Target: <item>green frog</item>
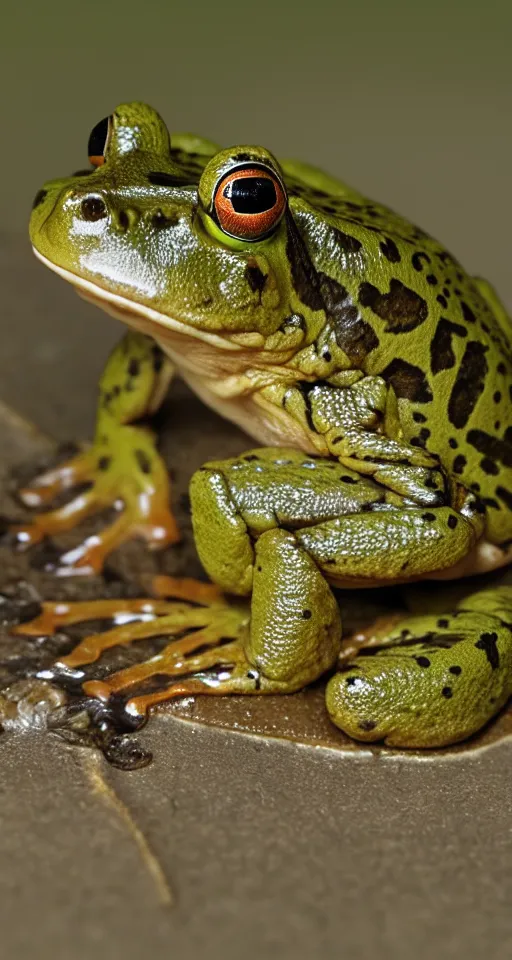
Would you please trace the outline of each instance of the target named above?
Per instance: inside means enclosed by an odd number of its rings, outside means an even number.
[[[88,482],[89,488],[59,509],[46,509],[16,532],[25,546],[70,527],[106,506],[123,503],[114,523],[61,558],[68,574],[100,570],[107,554],[131,536],[144,537],[151,548],[162,548],[180,537],[169,504],[169,480],[147,420],[160,404],[175,369],[207,405],[243,428],[260,445],[239,457],[206,463],[192,478],[190,492],[195,543],[211,583],[168,578],[151,599],[49,604],[23,632],[46,632],[83,620],[112,617],[113,628],[85,639],[57,666],[77,677],[109,647],[157,635],[170,638],[159,655],[83,686],[94,697],[126,696],[126,714],[141,719],[151,706],[176,696],[293,693],[327,673],[326,706],[333,723],[355,739],[405,747],[434,747],[456,742],[473,734],[503,707],[512,692],[512,587],[502,586],[471,592],[447,614],[392,618],[369,631],[358,649],[342,640],[342,612],[333,590],[457,578],[502,568],[512,557],[512,363],[510,319],[489,283],[469,276],[443,246],[402,217],[310,165],[292,161],[279,163],[268,150],[251,144],[224,149],[191,134],[171,136],[156,110],[137,102],[121,105],[93,129],[89,141],[90,169],[45,184],[35,198],[29,231],[36,256],[89,300],[123,321],[130,329],[109,359],[100,386],[96,436],[90,449],[36,479],[21,495],[28,506],[49,508],[56,495]]]

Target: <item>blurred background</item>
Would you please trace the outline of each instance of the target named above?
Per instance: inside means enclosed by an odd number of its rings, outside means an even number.
[[[281,156],[295,156],[321,166],[396,209],[442,240],[470,271],[486,276],[512,307],[511,243],[512,203],[512,73],[510,65],[511,0],[309,0],[259,0],[250,4],[239,0],[177,2],[173,0],[90,0],[84,5],[65,0],[25,3],[3,5],[1,46],[2,134],[0,202],[1,230],[10,234],[8,249],[2,245],[4,302],[0,323],[11,335],[3,338],[0,362],[0,394],[56,435],[68,437],[92,423],[91,389],[110,345],[121,330],[114,322],[78,302],[59,280],[31,262],[26,232],[32,198],[44,180],[86,165],[86,147],[90,129],[121,100],[146,99],[160,111],[171,129],[197,132],[224,145],[257,141]],[[58,364],[68,369],[73,400],[63,404]],[[19,376],[22,368],[35,388],[29,393]]]

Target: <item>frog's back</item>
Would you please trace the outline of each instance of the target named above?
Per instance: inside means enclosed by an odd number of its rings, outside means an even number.
[[[512,323],[489,284],[468,276],[458,262],[440,243],[399,215],[317,168],[297,161],[284,161],[282,165],[294,215],[316,270],[328,275],[345,295],[334,298],[328,322],[333,325],[337,342],[355,366],[370,374],[383,376],[393,387],[399,400],[401,425],[405,439],[439,456],[448,473],[479,494],[488,509],[488,536],[496,544],[512,540]],[[173,157],[197,183],[206,164],[218,149],[217,145],[192,135],[172,135]]]
[[[284,163],[296,215],[316,269],[328,274],[347,293],[342,307],[329,318],[335,328],[337,341],[365,373],[383,376],[406,403],[400,404],[400,419],[405,438],[439,456],[448,473],[478,493],[488,509],[488,537],[498,544],[512,539],[512,324],[495,293],[487,282],[471,278],[441,244],[402,217],[306,164]]]

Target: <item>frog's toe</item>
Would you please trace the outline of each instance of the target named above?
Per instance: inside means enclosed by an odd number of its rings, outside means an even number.
[[[160,512],[154,508],[151,514],[143,508],[124,504],[119,515],[114,522],[99,532],[88,537],[75,547],[61,555],[56,574],[62,576],[80,574],[96,574],[101,572],[109,555],[127,541],[134,538],[144,539],[151,550],[159,550],[178,541],[180,537],[176,522],[170,510],[162,504]]]
[[[139,457],[133,456],[132,470],[121,462],[117,466],[106,457],[99,457],[90,451],[41,476],[35,484],[21,492],[23,502],[30,506],[46,505],[55,497],[80,484],[89,484],[88,488],[62,506],[36,515],[28,524],[14,524],[10,529],[21,549],[31,547],[45,538],[57,536],[73,529],[90,516],[113,507],[119,514],[113,523],[61,556],[57,573],[62,575],[77,573],[97,573],[101,571],[108,555],[129,539],[136,537],[143,538],[151,549],[161,549],[180,540],[178,527],[169,505],[169,482],[166,469],[155,452],[152,461],[138,449]]]
[[[51,502],[64,493],[72,488],[90,480],[94,462],[90,451],[83,451],[36,476],[30,483],[17,491],[18,498],[28,508],[35,509],[43,507]]]
[[[249,607],[245,603],[229,604],[215,586],[186,578],[170,578],[165,578],[165,591],[187,599],[170,600],[159,598],[121,599],[76,602],[45,602],[36,618],[14,628],[13,632],[19,635],[47,635],[82,622],[110,619],[114,625],[111,629],[88,635],[67,655],[63,657],[45,672],[45,679],[81,681],[85,678],[84,668],[97,662],[106,651],[114,647],[131,645],[139,641],[171,637],[170,641],[160,652],[148,659],[111,674],[101,681],[92,679],[83,684],[84,693],[106,701],[112,694],[129,695],[140,686],[140,695],[128,700],[127,709],[131,715],[144,716],[151,705],[180,696],[195,693],[246,693],[259,692],[259,673],[247,661],[244,651],[249,621]],[[163,590],[164,582],[158,582],[158,589]]]
[[[327,709],[333,722],[356,740],[381,741],[392,747],[439,747],[464,740],[478,731],[503,707],[512,693],[512,632],[509,625],[493,616],[459,611],[456,616],[443,618],[414,618],[401,624],[401,642],[395,638],[395,645],[364,651],[329,681],[326,694]]]

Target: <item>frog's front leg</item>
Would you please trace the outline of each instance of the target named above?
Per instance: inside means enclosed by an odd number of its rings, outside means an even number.
[[[354,738],[366,741],[383,741],[391,747],[438,747],[464,740],[482,728],[506,703],[512,694],[512,587],[506,586],[476,593],[462,600],[453,612],[442,616],[417,616],[403,620],[373,647],[367,649],[329,681],[326,694],[327,708],[334,723]]]
[[[365,376],[350,387],[340,387],[333,384],[301,381],[297,385],[275,384],[262,390],[259,402],[283,408],[289,416],[300,423],[311,443],[323,453],[327,453],[357,472],[372,477],[386,488],[425,506],[440,506],[448,502],[445,479],[440,469],[438,459],[421,446],[408,443],[403,439],[397,412],[395,393],[380,376]]]
[[[40,476],[29,486],[20,492],[21,499],[29,508],[49,505],[54,498],[78,485],[91,484],[89,488],[62,507],[37,514],[31,523],[14,527],[20,545],[26,547],[38,542],[44,537],[74,528],[81,520],[109,506],[120,507],[119,516],[112,525],[61,557],[61,572],[99,572],[106,556],[124,541],[134,536],[142,536],[155,550],[179,539],[176,523],[169,506],[169,482],[167,470],[157,451],[154,436],[148,427],[137,423],[155,411],[161,402],[172,374],[172,366],[152,340],[142,334],[129,332],[110,356],[101,380],[95,440],[91,448]]]

